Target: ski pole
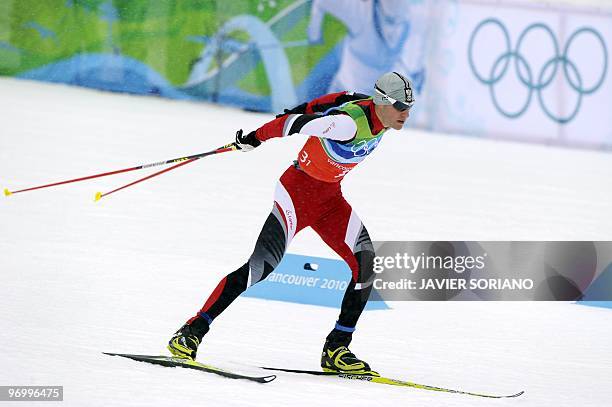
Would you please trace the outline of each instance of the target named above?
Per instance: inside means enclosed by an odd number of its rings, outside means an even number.
[[[99,201],[103,197],[107,196],[113,193],[129,187],[144,181],[180,167],[189,163],[197,160],[208,155],[216,154],[234,150],[238,149],[235,144],[231,143],[218,149],[190,158],[180,162],[170,167],[152,174],[148,176],[144,177],[125,185],[105,193],[97,192],[95,196],[94,201]]]
[[[18,193],[56,186],[76,182],[122,173],[174,163],[182,163],[194,159],[198,159],[210,155],[237,149],[234,143],[229,144],[215,150],[188,156],[153,163],[145,164],[119,170],[97,174],[53,183],[14,191],[4,189],[4,195],[8,197],[9,196]]]
[[[101,198],[123,189],[127,188],[131,186],[149,179],[162,174],[171,170],[187,164],[194,161],[199,158],[192,158],[187,160],[186,160],[166,169],[159,171],[146,177],[142,178],[106,193],[98,192],[96,193],[94,201],[99,201]]]

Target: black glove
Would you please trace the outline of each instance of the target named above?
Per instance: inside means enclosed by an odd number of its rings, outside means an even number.
[[[255,131],[253,131],[245,135],[241,129],[236,132],[236,136],[235,143],[238,149],[244,152],[248,152],[261,145],[261,141],[256,138]]]

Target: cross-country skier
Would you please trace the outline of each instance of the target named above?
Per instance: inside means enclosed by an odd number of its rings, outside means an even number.
[[[366,362],[356,357],[348,348],[358,320],[367,302],[372,288],[374,249],[365,226],[342,195],[340,183],[344,176],[376,148],[387,129],[402,129],[414,101],[411,84],[402,74],[390,72],[381,76],[375,83],[374,96],[345,92],[329,94],[300,105],[284,113],[252,132],[245,134],[240,129],[236,134],[235,144],[241,151],[250,151],[271,138],[302,134],[309,136],[297,159],[281,176],[275,192],[273,208],[263,226],[252,254],[245,264],[222,279],[200,310],[177,331],[169,342],[168,348],[173,355],[194,360],[198,347],[211,324],[241,293],[254,284],[265,279],[279,264],[290,242],[299,231],[309,226],[348,264],[352,272],[352,278],[344,295],[338,320],[333,329],[325,339],[320,366],[326,371],[376,374]]]

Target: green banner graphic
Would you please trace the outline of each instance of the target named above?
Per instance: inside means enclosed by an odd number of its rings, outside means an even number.
[[[259,1],[181,0],[6,0],[0,3],[0,74],[140,94],[155,94],[177,98],[210,100],[238,105],[256,110],[279,110],[315,93],[324,93],[326,89],[310,89],[300,92],[298,87],[311,75],[308,84],[326,82],[312,76],[313,71],[332,51],[347,33],[344,25],[328,13],[321,24],[325,42],[313,43],[307,39],[307,30],[310,19],[311,2],[290,0]],[[319,74],[329,76],[334,67],[328,65],[326,72]]]

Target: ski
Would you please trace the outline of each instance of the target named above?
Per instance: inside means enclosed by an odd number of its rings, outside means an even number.
[[[344,379],[353,380],[358,380],[390,385],[408,387],[439,392],[461,394],[479,397],[500,399],[498,398],[512,398],[520,396],[525,393],[523,391],[510,395],[493,395],[481,393],[470,392],[452,389],[434,386],[415,383],[413,382],[400,380],[377,376],[362,374],[355,374],[335,372],[328,372],[309,370],[290,369],[267,367],[262,367],[262,369],[275,371],[279,371],[300,374],[305,374],[321,376],[331,376]]]
[[[260,383],[268,383],[272,381],[276,378],[276,375],[260,376],[250,376],[227,371],[213,366],[203,364],[187,359],[164,356],[140,355],[113,353],[102,352],[106,355],[123,357],[137,361],[144,362],[167,367],[180,367],[193,369],[222,376],[227,378],[248,380]]]

